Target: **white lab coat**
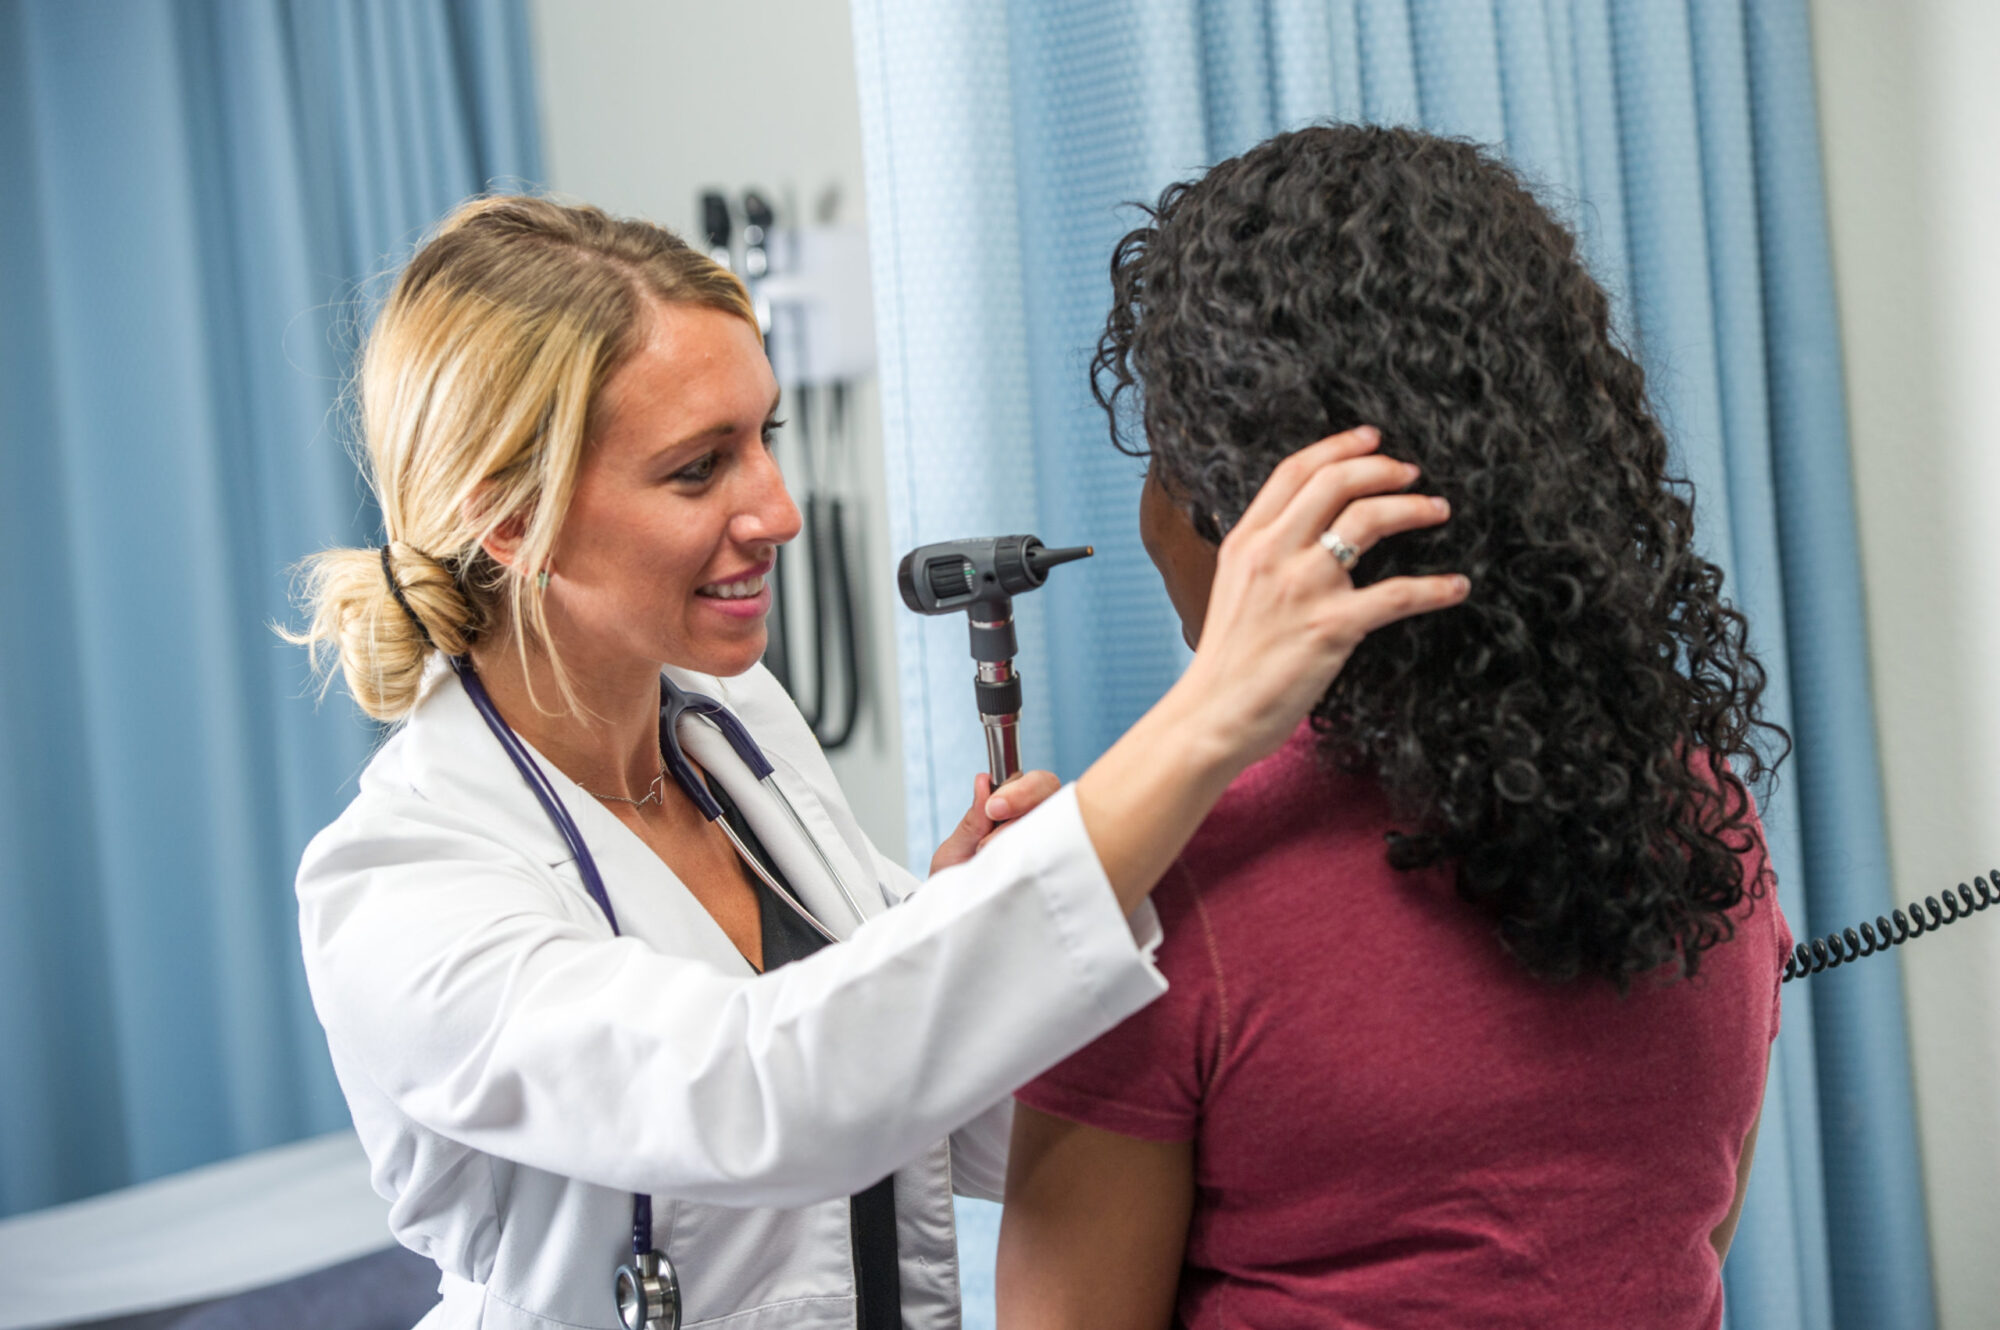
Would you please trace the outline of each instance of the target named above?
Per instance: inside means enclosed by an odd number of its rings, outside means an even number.
[[[307,976],[341,1084],[399,1240],[440,1264],[444,1299],[424,1327],[617,1327],[612,1274],[630,1255],[631,1192],[654,1195],[655,1241],[679,1269],[685,1324],[736,1328],[852,1326],[856,1310],[847,1196],[894,1170],[905,1326],[955,1327],[960,1319],[951,1192],[996,1198],[1003,1182],[1010,1091],[1164,991],[1150,958],[1158,927],[1148,905],[1127,920],[1118,909],[1067,788],[964,864],[923,885],[868,844],[798,710],[761,666],[733,680],[669,671],[684,687],[719,698],[758,740],[803,822],[871,917],[861,929],[816,857],[716,731],[691,719],[679,729],[686,752],[726,788],[800,898],[845,942],[757,977],[705,910],[639,838],[547,761],[541,762],[595,857],[625,936],[616,938],[584,889],[565,844],[454,678],[440,671],[418,709],[365,769],[357,798],[309,847],[297,878]]]

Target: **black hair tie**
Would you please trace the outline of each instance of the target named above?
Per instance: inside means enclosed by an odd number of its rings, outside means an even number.
[[[397,604],[415,627],[426,646],[436,650],[436,645],[424,623],[411,606],[393,571],[390,544],[385,543],[380,549],[381,564],[385,580]]]

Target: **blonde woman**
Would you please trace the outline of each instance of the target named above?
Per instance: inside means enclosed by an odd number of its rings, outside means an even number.
[[[1036,772],[976,800],[920,883],[868,844],[801,716],[763,668],[768,570],[800,523],[768,448],[780,403],[748,303],[736,279],[661,229],[531,197],[472,201],[445,220],[404,272],[370,336],[358,385],[368,456],[388,540],[380,549],[325,551],[311,563],[309,644],[336,657],[350,692],[371,716],[394,725],[347,811],[308,848],[297,879],[307,971],[340,1079],[400,1239],[441,1266],[443,1299],[426,1326],[952,1326],[959,1320],[950,1193],[995,1196],[1003,1183],[1010,1091],[1157,996],[1146,895],[1234,775],[1282,743],[1368,630],[1463,599],[1463,580],[1433,575],[1355,589],[1320,537],[1334,527],[1351,548],[1444,519],[1434,501],[1399,494],[1416,476],[1363,429],[1324,441],[1280,465],[1222,549],[1201,647],[1185,678],[1071,787]]]

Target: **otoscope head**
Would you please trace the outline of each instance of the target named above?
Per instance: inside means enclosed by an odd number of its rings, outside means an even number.
[[[939,542],[911,550],[898,565],[898,585],[906,605],[918,614],[935,615],[966,611],[972,655],[978,663],[975,692],[987,746],[990,778],[996,788],[1020,772],[1019,726],[1023,685],[1012,663],[1018,647],[1013,623],[1012,596],[1041,587],[1050,568],[1092,555],[1089,546],[1050,550],[1031,534]]]
[[[1088,546],[1049,550],[1032,534],[940,542],[916,548],[905,556],[898,568],[898,585],[906,605],[916,613],[933,615],[973,609],[976,617],[998,619],[1010,612],[1006,602],[1014,595],[1041,587],[1051,567],[1090,556],[1094,550]]]

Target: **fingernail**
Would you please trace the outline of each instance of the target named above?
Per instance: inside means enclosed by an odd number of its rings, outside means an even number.
[[[1008,801],[1000,796],[996,795],[989,799],[985,806],[985,811],[988,818],[996,822],[1006,820],[1012,816],[1012,808]]]
[[[1463,575],[1454,575],[1453,582],[1456,590],[1461,596],[1469,594],[1470,588],[1469,578]]]
[[[1442,497],[1433,497],[1432,504],[1436,511],[1442,516],[1448,516],[1451,510],[1449,501]]]
[[[1357,428],[1354,432],[1358,437],[1372,444],[1379,444],[1381,437],[1379,429],[1370,425],[1364,425]]]

